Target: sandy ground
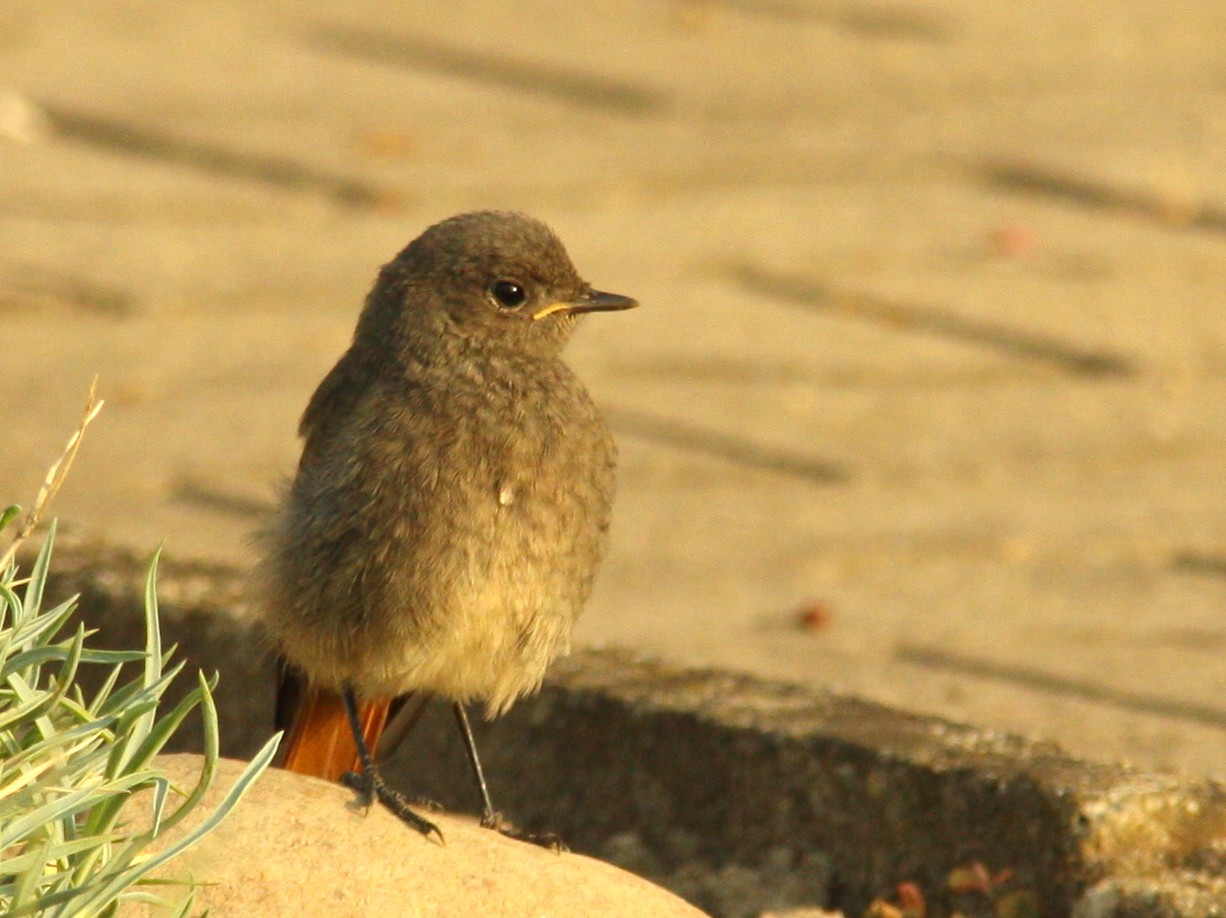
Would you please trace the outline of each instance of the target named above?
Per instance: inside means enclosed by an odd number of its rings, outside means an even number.
[[[211,0],[193,4],[49,2],[0,9],[0,316],[5,334],[0,498],[28,502],[71,428],[95,372],[108,403],[57,506],[64,525],[149,551],[164,537],[171,555],[248,563],[246,541],[296,460],[295,422],[314,386],[344,348],[373,272],[427,224],[456,211],[486,206],[525,209],[552,222],[594,284],[641,298],[641,311],[591,320],[570,355],[608,414],[622,447],[621,490],[611,555],[577,637],[585,643],[630,645],[674,661],[741,668],[1055,740],[1081,754],[1226,776],[1226,62],[1226,7],[1216,3],[735,0],[305,4]]]

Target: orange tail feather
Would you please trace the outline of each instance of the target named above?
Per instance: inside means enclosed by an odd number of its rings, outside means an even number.
[[[360,763],[341,695],[333,692],[308,689],[297,708],[288,736],[282,767],[289,771],[337,782],[346,771],[360,771]],[[387,721],[391,701],[359,702],[358,713],[363,735],[369,749],[374,749]]]

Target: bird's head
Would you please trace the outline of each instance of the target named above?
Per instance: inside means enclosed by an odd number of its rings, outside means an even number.
[[[373,333],[399,335],[413,347],[427,346],[441,338],[480,346],[557,353],[569,338],[579,314],[632,308],[638,304],[629,297],[594,290],[578,274],[558,237],[542,222],[519,213],[484,211],[454,216],[427,229],[383,269],[362,319],[375,318]]]

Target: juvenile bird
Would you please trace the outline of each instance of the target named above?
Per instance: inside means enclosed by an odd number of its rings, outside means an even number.
[[[316,390],[299,424],[304,446],[294,482],[261,539],[264,553],[255,574],[264,621],[288,669],[279,715],[294,718],[283,766],[350,784],[367,802],[376,797],[425,835],[439,832],[384,783],[371,754],[394,699],[439,697],[451,701],[482,796],[484,825],[501,826],[484,782],[464,707],[482,701],[490,717],[539,687],[549,662],[568,650],[572,626],[588,596],[605,549],[614,487],[615,446],[588,392],[560,357],[580,314],[634,308],[633,298],[595,291],[580,277],[555,234],[541,222],[521,214],[486,211],[455,216],[429,228],[382,269],[359,317],[352,344]]]

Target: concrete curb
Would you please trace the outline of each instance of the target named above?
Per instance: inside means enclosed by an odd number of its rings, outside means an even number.
[[[915,882],[937,908],[976,909],[946,890],[950,870],[974,862],[1013,871],[1013,886],[1033,892],[1041,913],[1080,918],[1226,915],[1226,789],[1217,783],[1076,760],[1050,745],[903,712],[849,698],[728,673],[688,671],[643,661],[622,653],[587,651],[557,665],[541,695],[520,703],[503,719],[477,727],[494,801],[524,829],[559,832],[575,850],[604,857],[672,889],[714,915],[755,915],[767,909],[826,903],[858,915],[872,898],[891,895],[899,882]],[[246,756],[271,731],[274,676],[270,659],[241,602],[241,576],[232,569],[163,563],[159,579],[164,640],[179,643],[190,666],[221,671],[218,698],[225,754]],[[147,562],[107,546],[59,547],[48,594],[53,601],[79,591],[84,615],[103,645],[140,646],[140,599]],[[395,781],[452,809],[473,811],[475,799],[448,712],[437,705],[387,770]]]

